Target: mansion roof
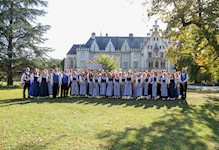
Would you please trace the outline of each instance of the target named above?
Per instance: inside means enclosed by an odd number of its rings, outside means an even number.
[[[95,40],[100,50],[105,50],[106,47],[110,41],[111,41],[115,49],[115,51],[120,51],[124,43],[127,42],[130,49],[133,50],[140,49],[138,50],[143,49],[144,45],[145,45],[149,38],[147,37],[136,37],[130,36],[126,37],[112,36],[96,36],[95,38],[91,37],[86,43],[87,44],[80,44],[82,45],[76,44],[74,44],[71,48],[67,54],[76,54],[76,50],[81,48],[82,49],[90,49]]]

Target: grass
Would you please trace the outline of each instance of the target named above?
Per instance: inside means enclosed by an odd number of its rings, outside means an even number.
[[[107,99],[72,98],[60,99],[22,99],[22,89],[11,89],[7,90],[0,90],[0,149],[12,149],[16,150],[21,149],[88,149],[151,149],[162,149],[160,150],[179,149],[187,150],[194,149],[219,149],[219,93],[210,93],[199,91],[192,91],[188,92],[188,97],[187,101],[178,100],[174,101],[165,101],[141,100],[137,101],[133,100]]]

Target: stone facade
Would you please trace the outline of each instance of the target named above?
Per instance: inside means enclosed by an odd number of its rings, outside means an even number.
[[[78,45],[74,44],[67,54],[65,61],[65,68],[80,69],[85,69],[87,64],[89,63],[89,60],[95,58],[97,54],[106,54],[110,56],[114,56],[118,62],[119,66],[123,70],[127,70],[131,69],[136,71],[137,69],[141,71],[155,69],[165,69],[169,71],[172,71],[174,67],[170,62],[170,61],[165,58],[165,51],[171,43],[171,39],[162,39],[159,33],[159,27],[155,21],[155,24],[151,30],[150,29],[151,33],[148,33],[146,37],[134,37],[132,33],[128,34],[130,35],[126,37],[108,36],[106,33],[106,36],[96,36],[94,32],[89,39],[85,44]]]

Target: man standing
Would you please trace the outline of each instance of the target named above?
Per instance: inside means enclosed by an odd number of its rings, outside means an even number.
[[[61,77],[61,97],[63,97],[63,93],[64,93],[64,97],[67,97],[68,93],[68,87],[70,83],[70,78],[68,72],[68,71],[66,68],[65,70]]]
[[[180,89],[181,99],[185,100],[186,99],[187,89],[187,83],[189,76],[188,78],[188,74],[187,74],[185,69],[182,69],[182,74],[180,76]]]
[[[51,77],[51,84],[53,87],[53,98],[56,98],[57,94],[58,96],[58,91],[60,79],[60,76],[57,67],[56,69],[55,67],[54,72]]]
[[[28,89],[28,98],[30,98],[29,94],[30,84],[30,68],[27,67],[25,73],[22,74],[21,79],[21,84],[23,87],[23,98],[26,98],[25,92],[26,94],[26,89]]]

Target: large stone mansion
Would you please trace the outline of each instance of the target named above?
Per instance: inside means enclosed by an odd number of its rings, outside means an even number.
[[[112,36],[108,36],[108,34],[105,36],[97,36],[94,32],[89,39],[85,44],[74,44],[69,51],[66,56],[65,63],[65,68],[80,69],[85,69],[90,59],[95,58],[97,54],[106,54],[110,56],[114,56],[117,61],[119,66],[122,70],[126,70],[130,69],[135,70],[137,69],[141,71],[149,70],[154,69],[165,69],[169,71],[173,70],[173,66],[169,60],[165,59],[165,51],[171,43],[171,39],[162,39],[159,33],[159,27],[156,20],[155,24],[151,30],[150,29],[151,33],[148,33],[146,37],[135,37],[131,32],[128,37]]]

